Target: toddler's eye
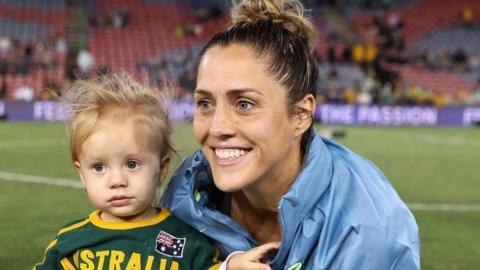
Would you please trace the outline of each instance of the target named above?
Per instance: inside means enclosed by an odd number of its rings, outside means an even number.
[[[135,161],[131,160],[133,161],[128,161],[127,160],[126,165],[128,169],[134,169],[138,167],[139,163],[136,161]]]
[[[104,164],[98,163],[99,164],[95,164],[94,163],[93,168],[96,172],[100,172],[99,173],[104,171],[105,167]]]

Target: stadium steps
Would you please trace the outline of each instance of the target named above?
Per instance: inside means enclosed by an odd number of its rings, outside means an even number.
[[[462,8],[469,5],[474,10],[480,10],[480,1],[464,0],[444,0],[440,1],[436,0],[422,0],[402,8],[392,11],[400,16],[399,17],[403,19],[405,23],[406,43],[407,47],[417,40],[426,33],[430,33],[438,29],[460,24],[460,20],[459,15]],[[351,17],[351,19],[356,31],[361,37],[366,38],[369,27],[373,24],[373,12],[361,12]]]
[[[470,92],[476,89],[476,84],[473,82],[469,82],[443,71],[432,71],[422,67],[403,66],[398,65],[393,68],[402,75],[401,76],[408,86],[420,86],[425,89],[437,94],[443,94],[452,96],[456,96],[462,92]]]
[[[19,41],[30,42],[35,42],[40,39],[48,40],[56,38],[65,34],[65,28],[66,17],[64,0],[40,1],[32,0],[28,1],[22,0],[18,0],[5,1],[0,1],[0,17],[13,23],[10,27],[14,27],[16,31],[22,31],[24,32],[15,34],[26,38],[19,39]],[[39,94],[46,80],[50,79],[57,83],[62,82],[64,75],[64,64],[65,55],[55,52],[53,54],[54,61],[60,65],[56,67],[48,70],[36,68],[31,68],[29,74],[15,74],[9,73],[4,76],[7,84],[7,96],[13,96],[14,91],[23,86],[31,86],[37,96]],[[39,28],[51,29],[45,35],[31,32],[38,31]],[[35,34],[28,38],[31,33]],[[18,27],[23,25],[26,27]]]
[[[191,5],[184,3],[177,4],[165,3],[145,3],[140,0],[105,0],[100,2],[100,7],[101,13],[105,15],[110,13],[113,9],[121,9],[129,12],[130,16],[129,24],[125,27],[121,29],[116,29],[112,27],[102,27],[91,29],[91,34],[89,38],[89,46],[95,57],[97,66],[106,65],[113,71],[125,71],[133,74],[137,73],[135,66],[138,61],[154,59],[172,49],[184,48],[193,43],[199,43],[204,42],[223,25],[226,23],[226,19],[222,18],[214,21],[202,22],[203,32],[200,36],[187,36],[179,37],[175,36],[175,28],[185,24],[194,22],[195,18]],[[136,74],[140,76],[143,74]]]
[[[56,35],[63,33],[65,26],[65,18],[64,9],[54,9],[48,12],[43,12],[37,9],[30,7],[26,7],[22,8],[9,6],[10,5],[0,4],[0,17],[13,19],[19,21],[30,22],[39,24],[45,26],[53,27]]]
[[[67,6],[67,10],[68,18],[66,24],[66,41],[70,49],[77,51],[88,46],[88,25],[87,14],[85,5],[81,2],[76,2],[71,5]]]
[[[344,43],[349,44],[354,44],[358,39],[354,30],[348,18],[344,16],[338,8],[331,6],[325,6],[323,9],[323,16],[325,17],[329,27],[338,39]]]

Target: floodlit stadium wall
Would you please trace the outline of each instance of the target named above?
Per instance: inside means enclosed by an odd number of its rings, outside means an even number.
[[[441,108],[417,106],[382,106],[340,105],[324,104],[318,106],[314,116],[316,120],[323,124],[334,125],[363,125],[386,126],[459,126],[466,127],[480,125],[480,107],[447,107]],[[12,121],[64,121],[68,118],[69,110],[63,103],[42,101],[29,102],[4,100],[6,101],[0,101],[0,118]],[[194,105],[191,101],[179,100],[173,103],[170,109],[170,115],[172,119],[177,121],[188,120],[192,118],[194,111]]]

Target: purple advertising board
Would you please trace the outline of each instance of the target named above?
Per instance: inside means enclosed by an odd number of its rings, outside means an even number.
[[[314,118],[324,124],[337,125],[365,125],[388,126],[471,126],[480,123],[480,107],[455,107],[443,108],[412,106],[369,106],[347,105],[335,105],[325,104],[317,107]]]
[[[4,117],[5,115],[5,104],[1,99],[0,101],[0,119]]]
[[[480,124],[480,107],[453,107],[443,108],[412,106],[376,106],[342,105],[323,104],[318,106],[314,116],[316,120],[324,124],[337,125],[364,125],[387,126],[471,126]],[[69,116],[69,109],[64,103],[45,101],[28,102],[18,101],[0,100],[0,117],[13,121],[65,121]],[[170,108],[170,117],[174,120],[190,120],[193,116],[195,108],[193,101],[189,100],[181,100],[173,103]]]

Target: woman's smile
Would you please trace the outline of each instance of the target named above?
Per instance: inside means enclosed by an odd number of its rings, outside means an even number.
[[[233,165],[238,163],[242,161],[249,152],[251,150],[239,148],[214,148],[215,161],[220,165]]]

